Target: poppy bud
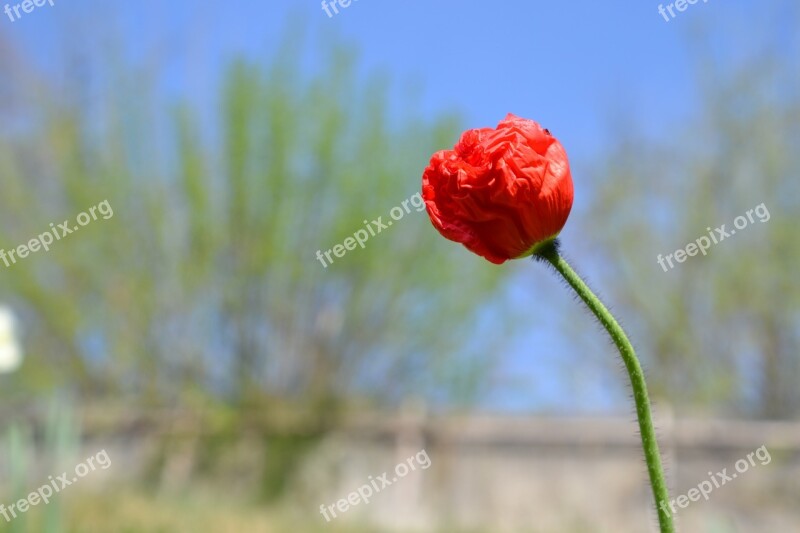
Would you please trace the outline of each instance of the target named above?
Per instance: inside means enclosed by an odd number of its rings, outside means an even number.
[[[453,150],[443,150],[434,154],[422,177],[422,193],[431,222],[444,237],[463,244],[466,248],[496,264],[531,255],[558,235],[566,222],[573,203],[573,186],[566,152],[558,140],[536,122],[509,114],[495,127],[469,130],[463,133]]]

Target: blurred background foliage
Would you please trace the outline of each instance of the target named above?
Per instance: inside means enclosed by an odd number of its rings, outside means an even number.
[[[91,123],[92,112],[72,105],[69,94],[43,94],[29,102],[31,115],[40,118],[26,133],[2,139],[3,194],[0,200],[4,243],[23,242],[107,198],[115,216],[87,227],[83,234],[4,270],[0,289],[31,326],[26,342],[30,358],[15,386],[26,393],[29,386],[49,390],[59,383],[79,383],[82,393],[156,405],[209,400],[241,405],[268,399],[302,404],[318,412],[334,409],[345,400],[392,406],[411,393],[458,403],[474,399],[487,345],[498,341],[503,328],[482,328],[477,304],[497,289],[500,272],[476,261],[462,261],[460,250],[440,246],[424,215],[414,211],[401,221],[403,230],[385,231],[325,270],[315,257],[317,249],[327,250],[363,226],[363,219],[387,218],[390,209],[419,191],[419,172],[432,150],[450,143],[458,130],[455,118],[444,116],[429,123],[410,113],[402,125],[388,123],[383,80],[374,76],[362,88],[355,85],[352,55],[340,49],[331,56],[329,72],[304,81],[289,58],[264,66],[237,60],[230,67],[221,88],[220,142],[205,136],[192,109],[179,103],[168,110],[147,108],[147,94],[131,99],[139,85],[114,85],[101,123]],[[444,333],[433,318],[445,315],[454,324]],[[59,362],[44,361],[40,354],[61,353]],[[167,137],[168,148],[151,146],[155,139]],[[166,121],[169,131],[147,130]],[[470,279],[469,286],[444,281]],[[169,117],[149,122],[147,116]]]
[[[698,35],[693,40],[696,57],[696,80],[703,101],[692,120],[654,142],[630,116],[618,122],[608,154],[590,170],[588,196],[592,199],[584,227],[585,243],[597,256],[599,286],[614,297],[648,367],[648,381],[658,399],[685,413],[700,411],[756,418],[793,419],[800,410],[800,291],[793,275],[800,251],[796,228],[800,215],[800,192],[796,174],[800,164],[800,86],[796,63],[781,61],[781,56],[768,49],[731,68],[718,64],[711,39]],[[725,223],[730,232],[735,218],[763,203],[770,214],[768,221],[759,219],[709,249],[707,256],[698,255],[664,272],[655,259],[679,249]]]

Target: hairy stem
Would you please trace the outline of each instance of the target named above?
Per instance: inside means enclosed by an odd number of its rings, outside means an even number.
[[[669,497],[651,413],[650,403],[643,371],[633,348],[623,329],[605,306],[559,253],[556,240],[541,249],[534,257],[548,262],[565,280],[597,318],[609,334],[619,351],[631,381],[643,448],[653,494],[655,501],[661,533],[674,533],[674,526],[668,503]]]

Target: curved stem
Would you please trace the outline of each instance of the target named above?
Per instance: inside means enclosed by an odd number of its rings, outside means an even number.
[[[610,312],[581,278],[558,252],[557,241],[553,241],[538,252],[534,257],[545,260],[560,274],[597,318],[609,334],[619,351],[631,381],[643,448],[659,521],[661,533],[671,533],[675,531],[669,504],[669,497],[652,419],[650,404],[644,374],[633,347],[622,328]]]

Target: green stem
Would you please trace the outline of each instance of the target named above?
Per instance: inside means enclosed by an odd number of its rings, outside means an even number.
[[[623,329],[604,305],[581,278],[561,256],[558,251],[557,242],[554,241],[541,249],[534,257],[548,261],[573,289],[606,329],[619,351],[631,381],[644,453],[659,521],[661,533],[674,533],[674,526],[668,503],[669,497],[651,413],[650,403],[643,371],[633,348]]]

